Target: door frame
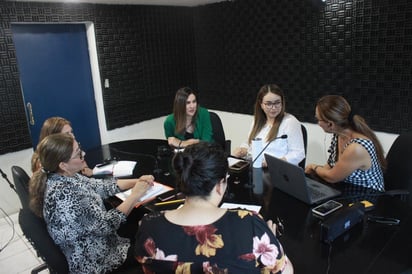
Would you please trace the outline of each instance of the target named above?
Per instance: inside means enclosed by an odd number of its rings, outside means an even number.
[[[97,49],[95,32],[94,23],[89,21],[84,22],[79,22],[85,24],[89,53],[90,65],[92,78],[94,93],[97,115],[99,129],[100,133],[101,143],[104,144],[108,142],[107,133],[105,114],[104,110],[103,95],[103,91],[101,83],[101,79],[99,67]]]
[[[93,86],[94,96],[96,108],[97,120],[98,125],[100,134],[100,140],[101,144],[105,144],[109,141],[106,123],[103,100],[103,91],[101,83],[101,79],[98,60],[97,47],[96,40],[94,23],[90,21],[82,21],[80,22],[12,22],[12,24],[43,24],[47,25],[56,24],[81,24],[85,25],[86,33],[86,37],[88,45],[88,49],[92,82]],[[20,80],[20,89],[24,99],[24,95],[23,86]],[[23,103],[26,114],[26,120],[28,118],[27,109],[23,98]],[[27,125],[29,129],[29,121],[27,120]]]

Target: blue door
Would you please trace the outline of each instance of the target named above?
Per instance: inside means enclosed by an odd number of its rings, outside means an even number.
[[[41,126],[46,119],[53,116],[61,116],[71,121],[75,136],[85,150],[101,145],[100,135],[95,102],[90,63],[85,24],[12,24],[13,39],[16,49],[18,65],[23,95],[26,107],[26,111],[33,147],[37,146]]]

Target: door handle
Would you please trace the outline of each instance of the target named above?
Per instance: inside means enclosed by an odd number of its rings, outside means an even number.
[[[34,117],[33,114],[32,106],[30,102],[28,102],[27,105],[27,109],[29,117],[29,122],[31,126],[32,124],[32,127],[35,123]]]

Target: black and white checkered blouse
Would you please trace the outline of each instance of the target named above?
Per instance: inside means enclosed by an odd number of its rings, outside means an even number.
[[[344,180],[345,182],[350,183],[364,187],[371,188],[380,191],[384,191],[384,184],[383,173],[379,162],[374,144],[371,140],[358,138],[353,138],[355,139],[351,139],[349,143],[345,145],[345,149],[350,143],[355,143],[359,144],[365,148],[368,152],[371,158],[372,164],[370,168],[366,170],[357,169]],[[332,138],[331,145],[328,151],[330,154],[328,160],[328,164],[332,167],[336,164],[337,160],[338,146],[338,135],[334,134]]]

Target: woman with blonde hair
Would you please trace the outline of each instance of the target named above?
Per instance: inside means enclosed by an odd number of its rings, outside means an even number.
[[[43,124],[40,133],[39,139],[39,143],[46,137],[52,134],[59,133],[65,133],[70,135],[75,138],[71,124],[71,122],[64,118],[60,117],[51,117],[46,119]],[[33,173],[41,168],[41,166],[36,150],[32,156],[31,163],[31,168]],[[82,174],[89,177],[93,175],[93,171],[88,166],[86,161],[84,161],[84,165],[81,171]]]

